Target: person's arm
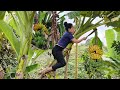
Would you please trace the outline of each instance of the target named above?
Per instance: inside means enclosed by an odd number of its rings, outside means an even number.
[[[80,43],[82,41],[87,39],[87,37],[84,37],[80,39],[73,38],[72,41],[74,43]]]

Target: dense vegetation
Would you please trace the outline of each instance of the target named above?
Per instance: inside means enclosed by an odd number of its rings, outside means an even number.
[[[55,63],[55,59],[54,61],[52,54],[51,56],[51,50],[63,34],[65,31],[63,24],[65,20],[65,16],[67,16],[71,19],[74,19],[75,27],[76,31],[74,35],[74,37],[78,39],[80,37],[87,32],[90,31],[97,29],[98,27],[104,25],[108,27],[112,25],[112,29],[109,29],[105,31],[105,36],[107,44],[107,46],[104,46],[104,44],[98,36],[99,32],[95,31],[95,36],[90,39],[87,40],[85,44],[81,44],[81,45],[71,43],[66,47],[69,49],[65,49],[63,53],[65,57],[67,65],[64,67],[57,70],[56,73],[55,78],[58,79],[68,78],[71,79],[113,79],[119,79],[120,77],[120,56],[119,58],[120,52],[120,12],[118,11],[72,11],[66,14],[62,15],[59,15],[65,11],[39,11],[38,13],[35,11],[0,11],[0,78],[3,79],[30,79],[32,78],[37,79],[40,77],[38,74],[40,70]],[[45,79],[53,79],[54,77],[54,72],[53,72],[46,74]],[[95,23],[93,23],[94,20],[99,17],[101,19]]]

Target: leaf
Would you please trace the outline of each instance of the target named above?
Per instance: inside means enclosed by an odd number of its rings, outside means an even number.
[[[25,71],[28,72],[30,72],[34,70],[38,67],[38,64],[34,64],[34,65],[27,66]]]
[[[43,19],[44,20],[46,13],[47,12],[44,12],[40,11],[39,14],[40,12],[39,17],[39,21],[41,24]]]
[[[14,15],[13,17],[10,21],[9,23],[16,32],[17,35],[21,36],[22,30],[19,29],[21,29],[19,24],[16,18],[14,18]]]
[[[102,42],[98,36],[97,39],[97,44],[101,49],[103,45]],[[94,36],[90,42],[90,45],[94,45],[95,43],[95,38]]]
[[[72,19],[78,16],[80,16],[80,11],[74,11],[70,12],[67,14],[70,19]]]
[[[40,50],[42,49],[32,51],[32,49],[29,50],[29,55],[28,53],[29,57],[28,62],[29,60],[28,65],[31,65],[34,60],[36,60],[36,58],[37,58],[44,52],[46,51],[44,50]]]
[[[120,41],[120,32],[117,32],[117,37],[116,41]]]
[[[11,45],[15,51],[17,55],[19,54],[20,46],[20,44],[18,43],[20,43],[16,36],[15,35],[12,28],[6,23],[4,21],[0,20],[0,28],[5,35],[9,41]]]
[[[62,36],[65,31],[64,26],[63,27],[64,23],[63,25],[65,18],[66,17],[62,17],[60,20],[60,24],[58,25],[60,30],[60,36]]]
[[[119,21],[110,22],[105,25],[115,27],[117,28],[120,28],[120,18]]]
[[[39,49],[40,50],[35,50],[34,54],[35,53],[36,54],[34,58],[34,60],[40,55],[45,52],[45,50]]]
[[[7,11],[0,11],[0,20],[4,20],[3,19],[5,15],[5,12]]]
[[[73,11],[67,14],[70,19],[72,19],[75,18],[76,16],[79,16],[81,15],[86,17],[91,17],[91,15],[92,15],[92,18],[94,18],[100,16],[100,14],[102,11]],[[92,14],[93,14],[93,15]]]
[[[28,54],[28,58],[29,57],[28,59],[29,61],[32,57],[34,53],[34,49],[33,51],[30,47]]]
[[[113,45],[112,44],[115,39],[115,34],[113,30],[114,29],[109,29],[105,31],[106,41],[107,43],[108,55],[112,57],[114,56],[114,55],[113,51],[114,53],[114,49],[110,47]]]
[[[27,23],[28,19],[27,14],[26,15],[27,11],[16,11],[16,16],[17,14],[19,21],[20,19],[21,24],[26,25],[27,25],[28,21]]]
[[[34,12],[26,11],[17,11],[15,12],[18,22],[18,28],[21,28],[19,29],[21,33],[20,34],[20,54],[18,58],[19,61],[20,59],[20,58],[23,54],[27,54],[30,47],[30,45],[32,38],[32,25],[33,21],[31,20],[33,20]]]
[[[117,28],[113,28],[116,32],[120,32],[120,28],[118,26]]]

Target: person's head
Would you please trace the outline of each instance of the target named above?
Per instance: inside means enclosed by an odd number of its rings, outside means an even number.
[[[72,24],[70,23],[64,22],[64,24],[66,31],[67,31],[73,34],[75,33],[75,30]]]

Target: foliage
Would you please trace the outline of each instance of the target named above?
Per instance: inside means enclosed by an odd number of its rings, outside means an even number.
[[[114,50],[116,48],[110,48],[113,47],[116,45],[115,42],[115,40],[118,41],[120,40],[120,38],[115,38],[115,33],[114,29],[109,29],[111,30],[107,30],[105,34],[106,34],[107,47],[108,51],[106,55],[107,55],[108,59],[109,57],[111,61],[115,64],[115,68],[118,73],[119,76],[120,73],[120,58],[118,53]],[[117,37],[119,37],[119,33],[117,33]],[[111,38],[109,38],[110,36]],[[111,37],[111,36],[112,36],[113,37]],[[117,44],[117,45],[118,45],[119,44]]]
[[[36,46],[41,49],[47,49],[47,38],[46,40],[45,36],[41,30],[38,31],[37,30],[33,36],[32,43],[32,44]]]
[[[18,63],[16,67],[17,67],[16,72],[16,78],[23,78],[24,74],[24,72],[26,69],[27,65],[29,64],[30,67],[31,62],[30,64],[28,63],[33,61],[31,60],[34,60],[34,58],[28,55],[31,54],[29,55],[34,55],[34,50],[31,50],[31,46],[32,32],[32,28],[34,13],[33,11],[19,11],[13,12],[15,11],[7,13],[6,11],[6,16],[8,16],[7,20],[6,17],[4,20],[0,20],[0,29],[4,34],[5,36],[9,41],[13,49],[16,53],[16,56]],[[41,54],[42,53],[38,53],[41,51],[40,49],[36,54],[35,57],[36,59],[36,55],[37,57],[38,55],[37,53]],[[10,22],[7,22],[8,21]]]
[[[113,49],[118,53],[116,54],[120,54],[120,42],[118,41],[113,41],[111,48],[115,48]]]
[[[26,68],[26,72],[30,72],[34,70],[38,67],[38,64],[34,64],[34,65],[27,66]]]
[[[102,49],[102,46],[103,46],[102,42],[98,36],[97,37],[93,37],[90,41],[89,45],[95,45],[95,43],[97,43],[98,46]],[[97,42],[95,42],[95,39]],[[97,39],[97,40],[96,39]]]
[[[91,60],[87,54],[83,54],[82,57],[84,61],[85,59],[84,64],[85,69],[84,69],[87,73],[90,79],[101,79],[105,78],[108,79],[115,78],[116,75],[116,79],[118,74],[119,76],[119,74],[116,69],[115,66],[115,64],[109,61],[100,60],[96,62],[96,61]]]
[[[4,32],[0,32],[0,64],[3,69],[5,73],[4,76],[4,78],[10,78],[8,79],[13,78],[14,74],[15,76],[15,71],[12,71],[13,68],[17,68],[16,67],[18,63],[16,59],[16,57],[15,52],[7,39],[6,39],[4,34],[2,33]]]
[[[62,37],[65,31],[64,24],[65,17],[63,15],[58,23],[58,27],[60,32],[60,37]]]
[[[40,30],[36,31],[34,35],[33,36],[32,29],[33,22],[34,16],[35,11],[0,11],[0,59],[0,63],[5,72],[5,74],[4,78],[8,79],[13,78],[15,78],[15,75],[20,74],[23,74],[24,77],[21,78],[29,78],[30,73],[32,73],[37,74],[34,72],[40,68],[41,68],[41,63],[37,64],[35,60],[36,60],[38,56],[42,54],[45,50],[40,50],[46,48],[46,44],[47,40],[45,37],[44,33]],[[120,23],[119,25],[120,19],[120,12],[118,11],[74,11],[67,14],[67,15],[76,22],[76,32],[73,36],[78,39],[80,36],[89,31],[102,25],[113,26],[114,28],[115,29],[108,30],[106,31],[106,35],[107,47],[104,51],[101,60],[96,62],[90,58],[87,49],[89,44],[81,46],[78,55],[80,56],[78,60],[79,60],[79,66],[78,64],[79,73],[78,71],[79,78],[88,78],[92,79],[105,78],[109,79],[114,78],[119,78],[120,76],[120,59],[119,55],[120,34]],[[49,32],[51,32],[51,12],[49,11],[39,11],[39,23],[43,24],[47,28],[44,28],[44,30],[48,29]],[[75,62],[74,58],[71,58],[76,54],[72,54],[71,53],[70,58],[68,65],[68,73],[70,78],[74,78],[74,74]],[[58,19],[58,26],[60,33],[61,37],[62,36],[65,30],[63,24],[63,23],[65,19],[64,15]],[[97,37],[98,45],[102,48],[100,49],[104,48],[102,43],[99,37]],[[64,75],[63,69],[65,68],[61,68],[58,73],[57,75],[61,75],[62,76],[58,78],[63,78],[63,73]],[[42,48],[36,50],[31,47],[31,40],[33,44],[34,44],[40,48]],[[102,18],[101,19],[101,20],[94,24],[93,25],[93,21],[98,17]],[[95,37],[91,40],[90,45],[95,43]],[[67,48],[70,49],[72,46],[72,44],[69,44]],[[103,58],[104,56],[107,57],[108,60],[107,60]],[[43,58],[44,64],[45,65],[46,63]],[[49,78],[53,78],[52,77],[48,75]],[[22,73],[19,72],[22,71]],[[17,74],[16,73],[17,70]]]

